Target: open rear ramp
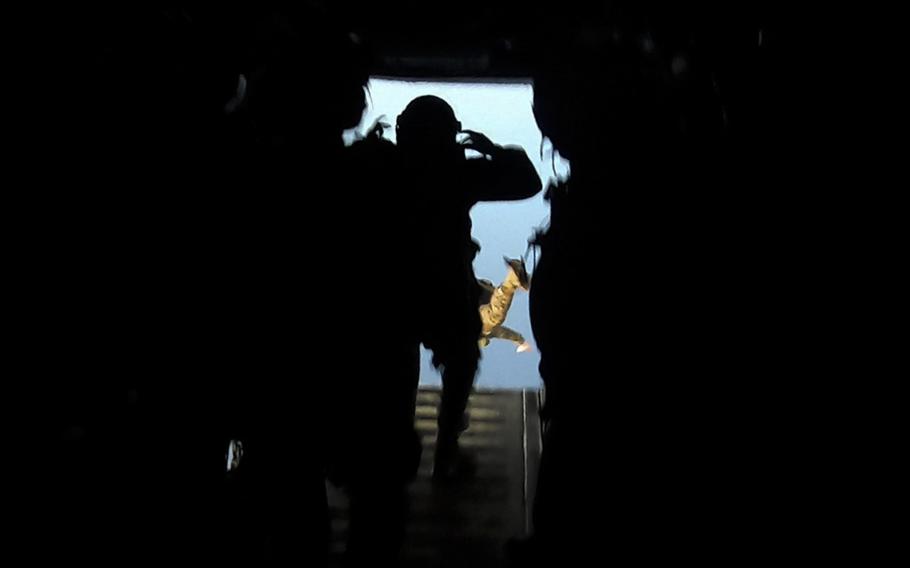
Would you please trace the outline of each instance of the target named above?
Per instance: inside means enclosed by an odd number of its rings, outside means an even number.
[[[461,437],[461,447],[476,459],[476,473],[470,478],[444,482],[433,482],[432,477],[437,411],[440,393],[437,389],[421,389],[417,397],[416,425],[424,447],[418,478],[410,487],[410,513],[401,564],[410,567],[467,567],[504,566],[503,548],[508,539],[526,535],[529,528],[531,506],[540,448],[540,436],[538,418],[538,392],[533,390],[481,390],[474,393],[469,403],[470,427]],[[347,503],[344,493],[330,486],[329,494],[333,533],[332,564],[340,567],[345,547],[347,523]]]

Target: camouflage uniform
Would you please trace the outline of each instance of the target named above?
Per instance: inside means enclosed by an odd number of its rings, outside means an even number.
[[[525,338],[518,332],[503,325],[511,305],[515,293],[518,289],[523,287],[521,279],[514,269],[510,266],[507,276],[499,286],[495,288],[489,280],[479,279],[478,283],[481,289],[481,303],[479,311],[482,323],[482,329],[480,341],[481,348],[489,345],[491,339],[497,338],[507,340],[519,345],[525,344]]]

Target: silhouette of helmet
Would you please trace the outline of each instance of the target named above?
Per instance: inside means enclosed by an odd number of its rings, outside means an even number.
[[[396,129],[399,137],[423,139],[430,138],[450,138],[454,143],[454,137],[461,128],[461,124],[456,118],[452,107],[444,100],[436,96],[426,95],[412,100],[398,117]]]

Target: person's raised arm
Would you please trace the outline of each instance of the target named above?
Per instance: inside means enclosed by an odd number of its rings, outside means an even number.
[[[501,146],[494,144],[487,136],[475,131],[465,130],[461,133],[469,135],[460,143],[464,148],[476,151],[484,155],[486,159],[467,160],[469,175],[467,190],[471,192],[475,201],[510,201],[527,199],[537,194],[542,188],[540,177],[523,149],[516,146]]]

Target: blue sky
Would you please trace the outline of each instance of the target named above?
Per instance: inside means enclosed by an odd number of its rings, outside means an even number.
[[[545,144],[541,158],[541,134],[535,123],[532,111],[532,88],[531,84],[480,84],[433,82],[413,82],[372,79],[369,85],[369,106],[360,127],[345,134],[348,140],[367,129],[379,116],[386,115],[386,121],[394,126],[395,119],[410,101],[421,95],[436,95],[450,103],[464,128],[484,133],[494,142],[501,145],[517,145],[523,147],[537,168],[545,187],[554,176],[554,167],[559,176],[566,176],[567,164],[552,153],[549,143]],[[550,211],[541,193],[534,198],[520,202],[479,204],[472,210],[473,236],[483,247],[473,265],[478,278],[486,278],[498,284],[507,273],[502,256],[517,257],[526,254],[528,241],[536,227],[545,226]],[[511,343],[495,339],[488,348],[484,349],[476,385],[480,388],[537,388],[540,383],[538,371],[539,355],[535,347],[531,352],[517,353]],[[534,345],[528,313],[528,294],[520,291],[516,296],[505,325],[520,332]],[[438,374],[429,363],[429,355],[424,351],[421,369],[421,385],[439,385]],[[386,137],[395,142],[395,133],[393,128],[386,131]],[[529,270],[533,269],[533,253],[528,258]]]

